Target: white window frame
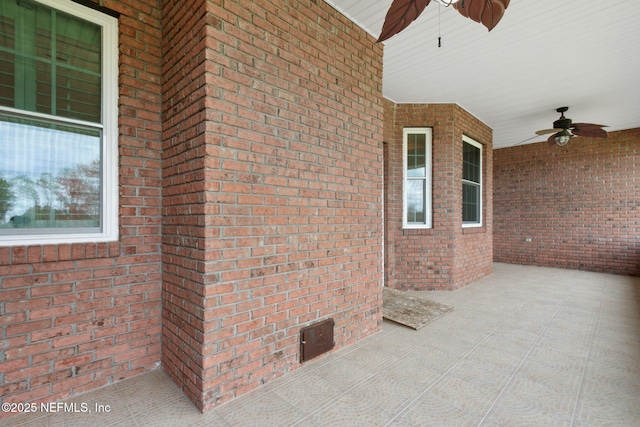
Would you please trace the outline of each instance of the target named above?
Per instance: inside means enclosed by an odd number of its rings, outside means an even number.
[[[46,6],[58,10],[101,26],[102,30],[102,87],[101,91],[102,105],[102,117],[101,124],[91,123],[45,114],[37,113],[0,106],[0,110],[8,114],[47,120],[57,123],[81,126],[88,126],[102,131],[102,160],[101,229],[97,232],[87,232],[75,233],[71,230],[66,235],[61,228],[61,233],[38,233],[36,228],[33,234],[0,235],[0,246],[17,246],[24,245],[80,243],[117,241],[119,236],[118,212],[119,208],[118,191],[118,22],[117,18],[67,0],[32,0]]]
[[[462,183],[469,183],[478,186],[479,190],[479,199],[478,204],[479,214],[479,218],[478,222],[465,222],[464,220],[461,227],[466,228],[483,227],[483,218],[482,214],[483,210],[483,206],[482,202],[483,198],[483,164],[482,160],[483,156],[483,145],[463,134],[463,148],[465,143],[474,146],[480,150],[480,162],[479,166],[480,170],[479,179],[479,183],[472,181],[462,179]],[[464,167],[464,161],[462,166]],[[462,192],[462,186],[461,189]]]
[[[402,153],[403,161],[403,228],[408,229],[428,229],[432,228],[432,128],[424,127],[417,127],[413,128],[409,127],[403,129],[403,149]],[[413,134],[424,134],[426,143],[425,150],[425,177],[415,178],[409,178],[407,175],[407,162],[408,136]],[[425,216],[425,221],[420,223],[414,222],[408,222],[407,217],[408,210],[407,183],[409,179],[423,179],[425,182],[425,198],[424,202]]]

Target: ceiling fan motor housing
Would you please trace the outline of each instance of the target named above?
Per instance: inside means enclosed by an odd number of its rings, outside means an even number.
[[[566,129],[570,128],[572,124],[572,120],[563,116],[561,118],[555,121],[554,120],[553,127],[556,129]]]

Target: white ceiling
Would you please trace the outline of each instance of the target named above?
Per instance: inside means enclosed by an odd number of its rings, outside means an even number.
[[[500,23],[490,32],[482,25],[464,17],[451,7],[444,7],[434,0],[427,7],[420,17],[402,32],[384,42],[383,96],[397,103],[456,103],[492,128],[494,132],[494,148],[543,141],[547,138],[535,136],[535,130],[552,128],[552,122],[559,117],[556,107],[570,106],[567,116],[575,121],[608,125],[608,131],[640,127],[640,1],[624,0],[512,0]],[[393,0],[324,0],[375,37],[379,36],[386,13]],[[440,34],[443,47],[437,47]]]

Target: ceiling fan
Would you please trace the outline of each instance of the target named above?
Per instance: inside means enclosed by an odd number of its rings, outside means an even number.
[[[445,6],[453,6],[461,15],[484,25],[490,31],[498,24],[511,0],[435,0]],[[377,42],[381,42],[391,37],[400,32],[411,24],[424,10],[432,0],[394,0],[389,9],[386,15],[382,30]]]
[[[556,109],[557,113],[561,113],[561,117],[557,120],[553,122],[553,128],[551,129],[541,130],[536,132],[537,135],[545,135],[551,133],[553,134],[548,139],[549,144],[554,145],[563,146],[567,144],[572,137],[577,136],[600,138],[607,138],[607,132],[602,129],[605,125],[586,123],[572,123],[571,119],[564,116],[564,112],[568,111],[569,107],[561,107]]]

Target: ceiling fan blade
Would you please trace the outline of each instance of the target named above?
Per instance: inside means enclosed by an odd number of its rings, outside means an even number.
[[[587,123],[574,123],[573,122],[572,127],[576,128],[580,128],[584,129],[589,128],[596,128],[609,127],[606,125],[595,124]]]
[[[377,42],[381,42],[388,39],[401,31],[411,24],[424,10],[431,0],[394,0],[389,9],[386,15],[382,30]]]
[[[490,31],[498,24],[510,2],[510,0],[464,0],[458,2],[453,5],[456,10],[462,15],[484,25]]]
[[[545,135],[551,133],[556,133],[561,131],[564,129],[555,128],[553,129],[549,129],[541,130],[534,132],[538,135]]]
[[[580,127],[576,127],[571,130],[573,134],[583,137],[603,138],[607,138],[608,135],[607,132],[600,128],[596,127],[586,127],[588,128]]]

